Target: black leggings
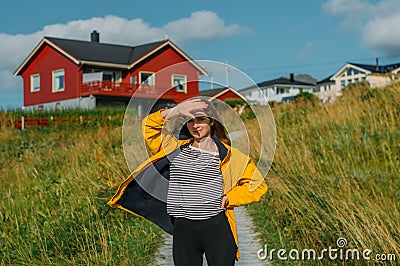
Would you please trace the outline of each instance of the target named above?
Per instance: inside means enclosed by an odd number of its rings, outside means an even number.
[[[177,266],[201,266],[203,262],[203,253],[205,253],[206,259],[209,266],[225,266],[234,265],[236,256],[237,247],[225,213],[221,211],[221,213],[211,218],[204,220],[193,220],[182,218],[176,218],[174,222],[173,249],[173,254],[174,264]]]

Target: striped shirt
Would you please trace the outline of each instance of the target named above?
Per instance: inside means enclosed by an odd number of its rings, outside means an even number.
[[[181,152],[174,158],[170,164],[170,177],[167,198],[167,213],[174,217],[180,217],[195,220],[200,220],[210,218],[224,210],[221,207],[223,191],[223,181],[222,174],[220,169],[218,152],[212,152],[196,148],[188,145],[182,148]]]

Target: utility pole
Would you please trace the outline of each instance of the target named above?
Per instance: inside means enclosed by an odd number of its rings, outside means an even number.
[[[229,87],[229,71],[228,62],[226,62],[226,87]]]
[[[210,72],[210,88],[212,91],[213,87],[213,72]]]

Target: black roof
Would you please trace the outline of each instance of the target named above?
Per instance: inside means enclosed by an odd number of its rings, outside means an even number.
[[[53,43],[78,60],[95,62],[119,64],[128,65],[150,52],[162,44],[169,40],[165,40],[136,46],[128,46],[85,41],[65,39],[49,37],[44,38]]]
[[[262,82],[257,84],[258,87],[263,87],[271,85],[291,85],[310,86],[315,86],[315,85],[311,83],[301,82],[303,81],[298,81],[294,79],[293,80],[288,78],[282,77],[276,79]],[[241,90],[241,91],[254,88],[257,87],[254,85],[249,87],[248,87]]]
[[[364,64],[353,63],[349,62],[349,64],[365,69],[372,72],[373,73],[380,73],[382,74],[390,72],[395,69],[400,67],[400,63],[378,66],[374,65]]]
[[[333,83],[335,82],[331,80],[331,77],[334,75],[330,75],[330,76],[322,80],[317,82],[317,84],[328,83]]]

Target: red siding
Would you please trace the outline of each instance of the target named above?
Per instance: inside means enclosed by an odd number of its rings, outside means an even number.
[[[81,68],[64,55],[46,44],[37,53],[21,74],[24,82],[24,106],[47,103],[76,98],[82,95],[81,89],[82,75]],[[132,69],[130,73],[122,72],[123,83],[130,83],[130,76],[136,76],[137,83],[139,80],[139,72],[143,71],[155,73],[165,68],[170,67],[164,71],[155,77],[155,85],[156,89],[164,89],[167,91],[162,98],[171,99],[178,103],[188,98],[199,95],[199,71],[171,47],[167,46],[148,58]],[[64,92],[52,92],[52,71],[64,69],[65,77],[64,76],[65,88]],[[187,88],[187,93],[181,92],[177,92],[173,87],[171,90],[172,76],[174,74],[186,76],[188,81]],[[40,92],[30,92],[30,81],[31,75],[40,74]],[[183,63],[178,66],[171,67],[170,66],[179,63]]]
[[[167,48],[153,56],[136,68],[130,74],[125,77],[125,82],[129,82],[130,76],[136,76],[137,82],[139,82],[139,72],[143,71],[146,72],[157,72],[165,68],[168,68],[160,72],[160,74],[155,76],[155,88],[162,88],[167,90],[171,88],[171,79],[173,74],[182,75],[186,75],[188,83],[187,86],[187,93],[181,92],[175,94],[172,90],[177,91],[173,88],[164,94],[166,98],[173,97],[175,102],[178,103],[186,99],[199,95],[199,85],[198,78],[199,80],[198,70],[189,63],[179,54],[172,48],[168,46]],[[176,66],[170,67],[177,63],[183,63]]]
[[[24,83],[24,106],[58,101],[75,98],[79,97],[78,87],[80,82],[81,76],[78,66],[69,59],[49,46],[45,45],[23,72],[21,75]],[[58,70],[63,69],[65,75],[64,79],[65,85],[64,84],[65,91],[52,93],[52,71]],[[30,87],[30,77],[35,74],[40,74],[40,91],[36,92],[31,92]]]
[[[227,92],[223,94],[216,98],[218,99],[222,101],[223,101],[228,98],[240,98],[239,96],[231,91],[227,91]]]

